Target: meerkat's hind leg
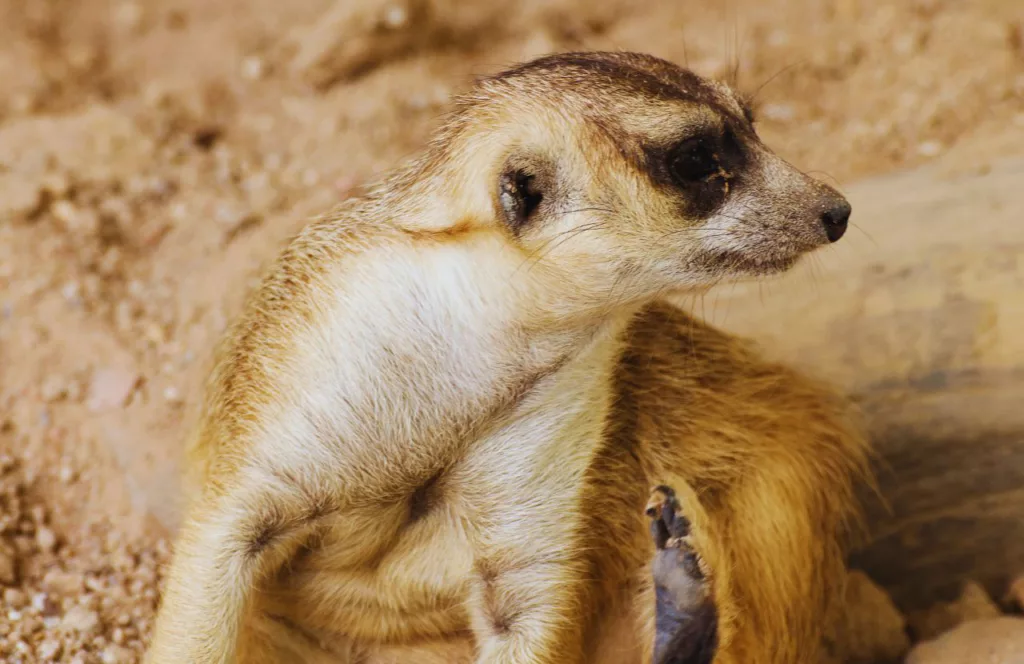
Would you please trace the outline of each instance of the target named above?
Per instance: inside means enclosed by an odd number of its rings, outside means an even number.
[[[656,600],[654,664],[711,664],[717,648],[717,612],[708,585],[707,576],[701,568],[700,559],[689,543],[690,524],[673,489],[664,485],[654,489],[645,511],[651,519],[651,532],[655,543],[656,551],[652,566]]]

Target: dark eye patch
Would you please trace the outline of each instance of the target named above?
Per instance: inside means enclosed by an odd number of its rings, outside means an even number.
[[[729,194],[742,179],[748,159],[740,138],[730,126],[726,125],[722,133],[710,132],[685,137],[668,146],[646,146],[645,151],[649,175],[655,183],[676,192],[682,207],[681,214],[696,219],[708,217],[723,204]]]
[[[705,136],[700,136],[683,140],[672,151],[669,156],[668,169],[674,179],[681,184],[686,185],[701,182],[721,171],[720,163],[716,148],[712,140]]]

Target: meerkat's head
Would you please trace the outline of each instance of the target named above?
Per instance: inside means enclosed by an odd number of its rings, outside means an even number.
[[[442,141],[460,148],[447,153],[465,176],[458,188],[464,198],[475,198],[476,216],[492,220],[534,261],[565,277],[573,288],[642,299],[661,292],[703,287],[723,278],[772,274],[789,268],[801,255],[839,239],[846,229],[851,207],[837,191],[794,168],[768,149],[757,136],[749,106],[726,85],[708,80],[668,62],[638,53],[566,53],[538,59],[484,80],[464,100]]]

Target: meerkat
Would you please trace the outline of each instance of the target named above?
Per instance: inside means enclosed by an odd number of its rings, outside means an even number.
[[[577,53],[545,57],[482,80],[461,100],[421,157],[302,231],[272,267],[223,344],[188,458],[188,501],[148,656],[149,662],[356,662],[371,657],[428,661],[430,641],[452,642],[468,634],[473,661],[490,664],[594,661],[619,607],[640,624],[652,622],[654,606],[630,608],[621,594],[650,593],[653,545],[644,534],[632,545],[646,490],[635,480],[666,474],[693,511],[693,543],[709,562],[721,648],[739,638],[743,597],[729,570],[745,554],[715,549],[714,505],[690,490],[685,468],[666,463],[674,440],[649,441],[644,420],[661,414],[622,410],[623,369],[639,349],[664,296],[697,291],[726,278],[767,276],[790,268],[802,255],[842,237],[851,209],[841,194],[787,164],[760,142],[742,99],[727,87],[651,56],[629,53]],[[764,524],[750,540],[770,547],[776,524]],[[592,527],[623,534],[621,542],[594,541]],[[731,610],[719,601],[726,596],[740,598]],[[648,558],[638,566],[631,556],[641,550]]]

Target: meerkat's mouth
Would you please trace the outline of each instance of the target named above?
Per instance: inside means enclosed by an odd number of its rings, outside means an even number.
[[[716,267],[725,271],[756,276],[774,274],[786,271],[795,265],[803,254],[798,252],[786,255],[771,254],[765,255],[752,255],[740,252],[730,251],[715,251],[711,256],[711,261]]]

